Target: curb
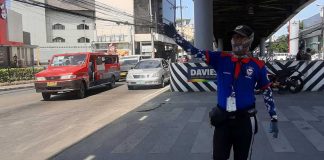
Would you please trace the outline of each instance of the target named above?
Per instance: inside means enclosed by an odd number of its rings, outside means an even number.
[[[22,89],[30,88],[34,88],[34,86],[32,85],[30,86],[22,86],[18,87],[6,88],[0,88],[0,92],[5,91],[15,90]]]

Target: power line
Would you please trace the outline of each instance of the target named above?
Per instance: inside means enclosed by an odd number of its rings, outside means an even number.
[[[91,6],[95,6],[96,9],[102,10],[106,12],[110,12],[115,13],[118,15],[123,15],[131,18],[140,20],[145,21],[151,24],[152,22],[149,20],[136,17],[135,16],[123,11],[121,11],[106,4],[96,1],[91,1],[91,2],[87,0],[73,0],[75,1],[85,5],[81,5],[78,3],[73,3],[68,0],[58,0],[60,1],[64,1],[64,2],[79,6],[80,7],[87,9],[92,9],[88,7]],[[107,15],[108,15],[107,13],[99,12],[100,13]]]

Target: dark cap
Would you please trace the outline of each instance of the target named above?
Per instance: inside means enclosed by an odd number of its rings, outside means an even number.
[[[245,36],[251,38],[254,36],[254,31],[248,26],[244,25],[240,25],[236,27],[231,33],[232,35],[235,34],[241,34],[239,35]]]

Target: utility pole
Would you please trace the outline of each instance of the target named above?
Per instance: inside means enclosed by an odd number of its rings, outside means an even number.
[[[180,0],[180,11],[181,25],[181,34],[183,37],[183,23],[182,10],[183,6],[182,8],[182,0]]]
[[[323,59],[324,49],[324,32],[323,28],[324,22],[323,23],[324,12],[324,8],[322,5],[321,8],[320,12],[321,22],[321,32],[322,42],[319,44],[323,44],[321,46],[321,54],[319,51],[318,55],[318,59]]]
[[[151,57],[154,58],[155,58],[154,45],[154,40],[153,25],[153,15],[152,11],[153,13],[152,8],[152,0],[149,0],[149,5],[150,13],[151,23],[150,27],[151,37],[151,51],[152,49],[151,53]]]

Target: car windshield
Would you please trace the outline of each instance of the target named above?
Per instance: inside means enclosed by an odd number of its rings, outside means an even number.
[[[139,61],[135,59],[136,60],[132,59],[127,59],[129,60],[124,60],[120,61],[120,64],[123,66],[134,65],[132,66],[137,65],[135,64]]]
[[[51,66],[77,66],[81,65],[85,63],[86,55],[84,54],[80,55],[69,55],[59,56],[55,56],[52,61]]]
[[[160,61],[156,60],[144,60],[146,61],[141,61],[137,63],[137,65],[133,68],[138,69],[145,69],[156,68],[160,68],[161,66],[161,65]]]

